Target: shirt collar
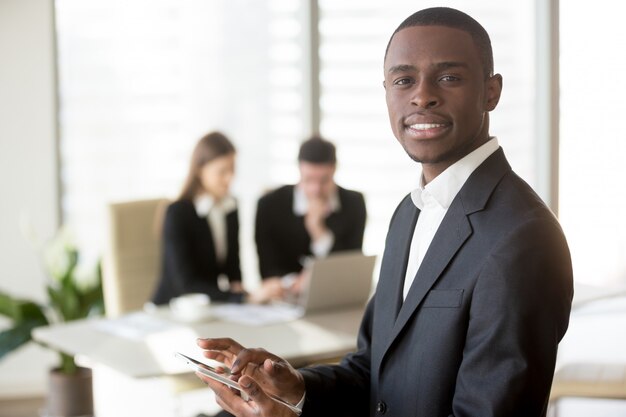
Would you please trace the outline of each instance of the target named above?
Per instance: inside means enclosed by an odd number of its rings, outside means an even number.
[[[428,201],[436,202],[442,208],[447,209],[473,171],[479,166],[494,152],[500,147],[496,137],[493,137],[484,144],[449,167],[427,184],[423,186],[423,175],[420,175],[420,182],[419,187],[411,192],[411,198],[416,207],[422,210]]]
[[[308,209],[308,200],[303,190],[299,185],[295,185],[294,188],[293,211],[295,215],[303,216],[307,213]],[[341,207],[337,189],[335,186],[335,190],[330,197],[329,204],[331,212],[339,211]]]
[[[231,196],[226,196],[219,201],[217,203],[214,198],[207,194],[201,194],[194,198],[194,205],[196,212],[199,217],[206,217],[213,208],[217,209],[221,211],[225,214],[229,213],[236,209],[236,200]]]

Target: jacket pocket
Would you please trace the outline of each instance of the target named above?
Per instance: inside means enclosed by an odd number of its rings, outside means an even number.
[[[442,290],[438,290],[430,290],[425,299],[424,298],[423,308],[457,308],[461,306],[464,289],[456,289]]]

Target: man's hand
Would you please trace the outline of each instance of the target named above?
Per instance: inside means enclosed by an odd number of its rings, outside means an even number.
[[[328,201],[320,198],[309,200],[308,206],[308,210],[304,217],[304,223],[312,242],[317,240],[327,232],[327,228],[325,222],[326,217],[330,214],[330,209]]]
[[[234,390],[220,382],[202,375],[201,373],[197,375],[214,391],[216,398],[216,402],[224,409],[235,416],[242,417],[293,417],[298,415],[287,406],[271,398],[263,389],[252,377],[245,375],[239,379],[239,383],[243,391],[249,396],[248,401],[244,401],[242,397]]]
[[[299,296],[302,292],[303,288],[306,288],[309,279],[311,274],[310,270],[305,267],[295,278],[291,284],[291,286],[286,291],[293,296]]]
[[[247,302],[254,304],[262,304],[267,303],[273,300],[279,300],[283,298],[285,290],[282,285],[280,277],[272,277],[263,280],[261,284],[260,288],[253,292],[248,295]]]
[[[241,385],[243,376],[246,376],[255,381],[250,389],[254,391],[258,386],[263,392],[263,396],[273,395],[293,405],[297,404],[303,397],[305,390],[303,376],[298,372],[285,360],[261,348],[247,349],[232,339],[228,338],[197,339],[198,346],[204,349],[203,353],[205,357],[224,363],[231,368],[231,374],[238,378]]]

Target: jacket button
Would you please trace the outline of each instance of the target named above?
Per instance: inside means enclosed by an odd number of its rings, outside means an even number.
[[[379,401],[376,406],[376,412],[381,414],[385,414],[387,410],[387,407],[385,402],[381,401]]]

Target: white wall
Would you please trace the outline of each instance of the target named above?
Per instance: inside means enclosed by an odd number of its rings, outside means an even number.
[[[54,0],[0,0],[0,290],[44,302],[44,276],[36,249],[22,231],[20,225],[28,218],[38,239],[48,239],[57,228],[59,215],[58,204],[56,141],[56,107],[54,45]],[[49,352],[37,346],[29,346],[0,360],[0,397],[19,395],[41,394],[45,386],[46,370],[57,358]],[[3,319],[0,325],[3,329],[8,323]]]

